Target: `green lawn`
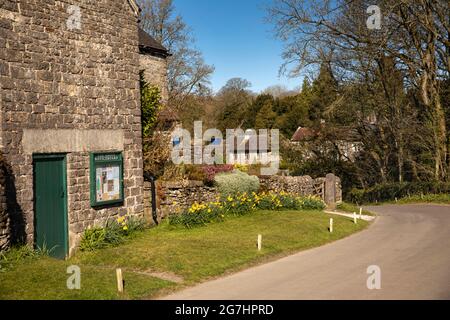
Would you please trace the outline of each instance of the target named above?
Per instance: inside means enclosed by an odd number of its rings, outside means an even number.
[[[405,204],[424,203],[428,203],[433,204],[431,203],[440,204],[450,204],[450,194],[428,194],[424,195],[413,195],[409,197],[402,198],[397,201],[393,201],[385,202],[386,205],[386,203],[395,204]]]
[[[360,207],[352,203],[343,202],[337,206],[338,211],[342,211],[350,213],[356,212],[359,215]],[[364,210],[364,205],[363,208],[362,214],[365,215],[370,216],[374,216],[375,214],[365,209]]]
[[[369,223],[359,220],[356,225],[346,217],[334,216],[334,233],[330,234],[328,228],[330,215],[319,212],[293,211],[260,211],[239,217],[229,217],[224,222],[193,229],[163,225],[143,232],[133,239],[118,247],[104,249],[92,252],[81,252],[67,261],[60,261],[49,258],[29,258],[10,264],[0,270],[0,299],[135,299],[152,297],[166,293],[253,265],[278,258],[285,255],[324,244],[342,238],[365,228]],[[78,265],[81,269],[81,290],[67,290],[66,281],[70,275],[66,274],[66,268],[71,265]],[[115,267],[122,267],[125,280],[125,294],[119,296],[116,291]],[[184,280],[180,284],[148,275],[153,272],[162,272],[176,275]],[[256,247],[257,234],[262,234],[263,248],[259,253]]]

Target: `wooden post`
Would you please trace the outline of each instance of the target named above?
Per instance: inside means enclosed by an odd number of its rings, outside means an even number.
[[[359,217],[361,220],[362,217],[362,213],[363,209],[364,208],[360,207]]]
[[[257,241],[257,245],[258,251],[261,251],[262,247],[262,235],[258,235]]]
[[[333,218],[330,218],[330,223],[329,230],[331,234],[333,231]]]
[[[122,271],[119,267],[117,270],[116,268],[117,284],[119,293],[123,293],[124,289],[123,286],[123,280]]]
[[[357,216],[355,211],[353,214],[353,219],[355,224],[357,224]]]

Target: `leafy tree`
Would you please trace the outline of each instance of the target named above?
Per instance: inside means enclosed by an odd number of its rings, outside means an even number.
[[[323,119],[326,118],[331,119],[331,117],[325,115],[330,113],[328,111],[332,108],[337,96],[337,82],[334,77],[330,65],[326,63],[322,63],[320,67],[320,71],[318,77],[314,81],[312,85],[309,111],[310,113],[310,119],[317,124]]]
[[[275,123],[277,116],[276,112],[273,111],[273,101],[269,100],[268,100],[263,103],[263,104],[260,110],[256,116],[255,123],[255,129],[270,129],[274,128]]]
[[[232,78],[220,89],[216,97],[216,100],[218,112],[218,117],[217,124],[219,129],[223,131],[227,129],[231,129],[241,127],[243,126],[246,119],[246,113],[249,106],[252,102],[252,95],[250,89],[251,83],[245,79],[239,78]]]
[[[244,125],[245,129],[254,129],[256,126],[256,119],[255,115],[258,115],[263,107],[268,104],[273,106],[275,104],[275,100],[273,96],[269,94],[261,94],[257,96],[247,108],[244,115]]]
[[[308,94],[307,92],[303,92],[295,96],[289,96],[279,100],[278,105],[279,105],[277,114],[279,114],[276,120],[275,127],[281,130],[279,131],[290,139],[295,132],[299,126],[308,127],[312,124],[309,118],[309,106],[310,106]]]

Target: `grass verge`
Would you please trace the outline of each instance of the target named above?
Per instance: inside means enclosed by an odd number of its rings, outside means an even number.
[[[358,215],[360,211],[360,207],[352,203],[343,202],[337,206],[337,210],[345,212],[352,213],[356,212]],[[371,216],[375,216],[375,214],[367,210],[363,208],[362,214],[364,215]]]
[[[347,217],[334,216],[334,233],[327,232],[330,215],[315,211],[258,211],[244,216],[227,218],[223,223],[218,223],[199,228],[187,229],[166,224],[140,233],[133,239],[120,246],[89,252],[80,252],[74,257],[66,261],[60,261],[45,257],[31,257],[8,263],[0,271],[0,299],[136,299],[152,297],[169,292],[254,265],[299,251],[322,245],[345,237],[366,227],[368,223],[360,220],[356,225]],[[67,290],[66,282],[70,275],[65,272],[70,265],[78,265],[81,270],[81,290]],[[124,271],[125,285],[125,294],[119,296],[116,291],[115,268],[121,267]],[[151,276],[151,272],[173,274],[185,279],[181,284]],[[261,251],[256,250],[256,241],[258,233],[262,235],[263,247]]]
[[[427,194],[425,195],[415,195],[399,199],[397,201],[393,201],[385,202],[383,203],[396,204],[401,204],[428,203],[433,204],[431,203],[440,204],[450,204],[450,194]]]

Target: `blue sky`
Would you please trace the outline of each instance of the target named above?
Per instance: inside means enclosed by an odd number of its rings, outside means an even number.
[[[279,40],[275,39],[272,30],[272,26],[264,21],[266,14],[265,8],[271,0],[173,0],[177,11],[191,28],[196,39],[196,46],[203,54],[206,62],[215,66],[215,72],[211,78],[213,88],[216,92],[225,84],[228,79],[235,77],[245,78],[251,82],[253,91],[258,92],[272,85],[280,84],[286,86],[289,90],[301,85],[301,79],[290,79],[283,76],[279,78],[278,71],[283,62],[281,56],[283,49],[283,45]]]

